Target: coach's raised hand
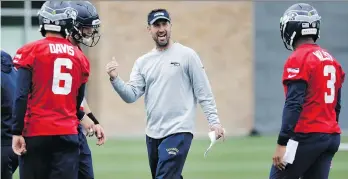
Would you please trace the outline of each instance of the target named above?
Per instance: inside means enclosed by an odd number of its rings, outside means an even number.
[[[112,57],[112,61],[109,62],[106,66],[106,71],[109,75],[111,78],[115,78],[119,75],[118,74],[117,70],[118,64],[116,60],[115,57]]]

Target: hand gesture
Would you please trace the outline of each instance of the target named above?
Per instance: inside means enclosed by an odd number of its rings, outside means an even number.
[[[112,59],[113,60],[109,62],[106,66],[106,71],[109,75],[112,78],[116,78],[118,76],[118,72],[117,70],[118,64],[114,56]]]

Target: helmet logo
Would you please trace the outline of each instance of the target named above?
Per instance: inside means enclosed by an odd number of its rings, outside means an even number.
[[[289,18],[290,21],[294,21],[297,15],[297,13],[295,12],[291,12],[293,13],[288,14]]]
[[[65,12],[68,18],[71,18],[75,20],[77,16],[77,11],[74,9],[70,8],[65,11]]]

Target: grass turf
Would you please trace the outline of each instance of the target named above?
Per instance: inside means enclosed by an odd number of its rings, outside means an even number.
[[[240,138],[230,138],[223,143],[217,143],[210,152],[206,158],[202,157],[209,144],[209,140],[194,139],[191,149],[184,168],[183,175],[185,179],[264,179],[268,178],[269,170],[272,162],[271,158],[275,148],[276,137],[244,137]],[[145,139],[137,139],[109,139],[105,145],[100,147],[96,146],[94,140],[90,140],[89,142],[93,155],[93,160],[96,179],[151,179],[148,163]],[[336,155],[333,162],[333,167],[330,173],[330,179],[346,179],[348,175],[348,151],[339,151]],[[348,142],[348,137],[344,137],[341,142]],[[13,179],[18,179],[17,172]]]

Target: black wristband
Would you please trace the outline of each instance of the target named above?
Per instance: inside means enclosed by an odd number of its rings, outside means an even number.
[[[81,121],[83,118],[85,114],[86,113],[81,110],[78,110],[77,113],[77,118]]]
[[[94,123],[95,124],[99,124],[98,120],[96,118],[93,114],[92,112],[88,113],[87,115]]]
[[[277,143],[279,144],[277,145],[286,146],[288,141],[290,138],[286,136],[279,135],[278,138]]]

